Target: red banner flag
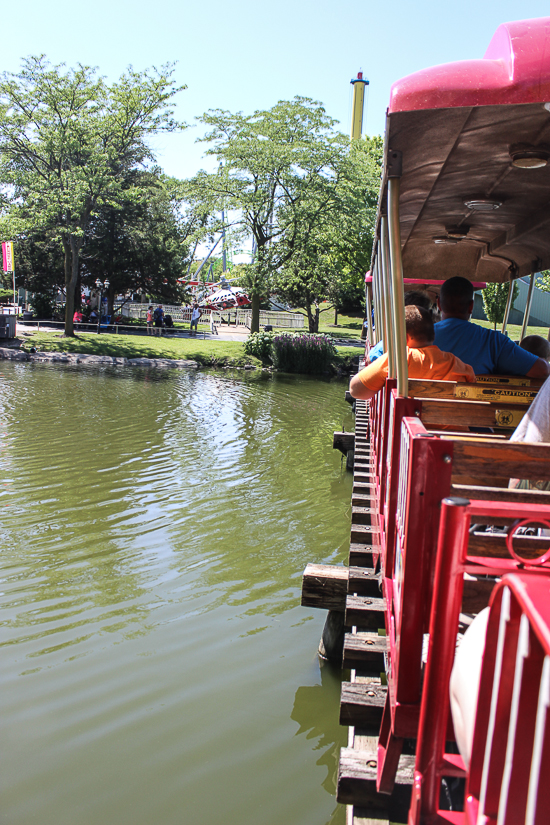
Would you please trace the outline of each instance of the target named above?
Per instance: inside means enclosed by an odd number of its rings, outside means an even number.
[[[4,272],[14,272],[14,257],[13,242],[2,242],[3,264],[3,268]]]

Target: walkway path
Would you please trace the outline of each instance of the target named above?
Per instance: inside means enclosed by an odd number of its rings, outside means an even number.
[[[200,329],[196,337],[200,340],[212,340],[235,341],[244,343],[249,334],[249,329],[244,326],[231,326],[223,325],[218,327],[218,334],[213,334],[207,329]],[[341,338],[334,341],[336,345],[355,347],[363,349],[365,344],[357,338]],[[35,331],[37,327],[17,324],[16,331],[16,335],[21,338],[27,337],[30,333]],[[189,331],[179,332],[162,336],[166,338],[190,338]],[[59,327],[48,326],[47,322],[40,322],[40,331],[51,332],[60,331]],[[88,334],[95,334],[90,331],[87,331]]]

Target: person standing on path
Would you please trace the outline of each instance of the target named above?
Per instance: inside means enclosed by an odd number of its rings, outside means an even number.
[[[162,306],[163,305],[159,305],[154,311],[153,315],[155,328],[158,330],[157,335],[161,337],[164,320],[164,312]]]
[[[153,315],[153,305],[149,305],[147,312],[147,335],[153,335],[154,333],[153,326],[154,322]]]
[[[190,335],[193,335],[193,327],[195,330],[195,337],[198,330],[198,323],[199,319],[202,315],[202,312],[199,307],[196,300],[193,305],[190,327]]]

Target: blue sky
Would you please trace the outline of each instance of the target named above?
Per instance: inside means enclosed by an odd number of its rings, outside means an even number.
[[[97,0],[93,3],[79,3],[74,0],[31,0],[3,4],[3,34],[0,65],[6,71],[17,71],[23,56],[45,53],[52,62],[93,64],[112,81],[131,63],[136,70],[177,60],[176,78],[189,88],[178,96],[178,116],[189,123],[209,108],[221,108],[248,113],[258,108],[269,108],[281,99],[290,99],[298,94],[322,101],[330,115],[339,120],[342,131],[348,132],[351,113],[351,79],[361,69],[370,81],[365,131],[370,134],[382,133],[391,84],[400,77],[431,65],[463,59],[482,57],[497,26],[505,21],[550,15],[550,4],[537,0],[525,0],[520,4],[504,0],[463,0],[459,3],[438,3],[427,0],[394,0],[390,2],[367,0],[362,2],[315,0],[280,0],[276,3],[221,0],[146,3],[141,0]],[[201,168],[212,168],[212,160],[202,160],[204,145],[194,143],[201,129],[196,127],[176,135],[158,136],[154,143],[160,163],[169,174],[186,178]]]

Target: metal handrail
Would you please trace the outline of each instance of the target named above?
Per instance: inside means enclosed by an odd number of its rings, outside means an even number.
[[[550,728],[547,717],[550,697],[542,696],[549,677],[543,675],[544,662],[550,655],[550,616],[548,567],[542,572],[533,561],[524,563],[524,572],[507,574],[493,593],[479,691],[471,762],[468,770],[460,756],[445,753],[449,707],[449,682],[454,660],[458,622],[462,598],[464,572],[468,570],[467,556],[468,530],[471,519],[520,517],[547,524],[550,518],[550,507],[545,505],[526,505],[447,498],[442,503],[430,628],[430,645],[424,680],[416,758],[414,784],[409,823],[417,825],[434,821],[439,815],[440,784],[443,776],[466,776],[466,811],[452,820],[457,823],[496,822],[510,824],[518,822],[541,823],[548,810],[540,805],[549,801],[547,787],[537,779],[550,767]],[[502,608],[504,592],[510,592],[509,607]],[[546,714],[538,731],[536,714]],[[522,622],[524,642],[519,637]],[[502,627],[503,610],[506,621]]]

